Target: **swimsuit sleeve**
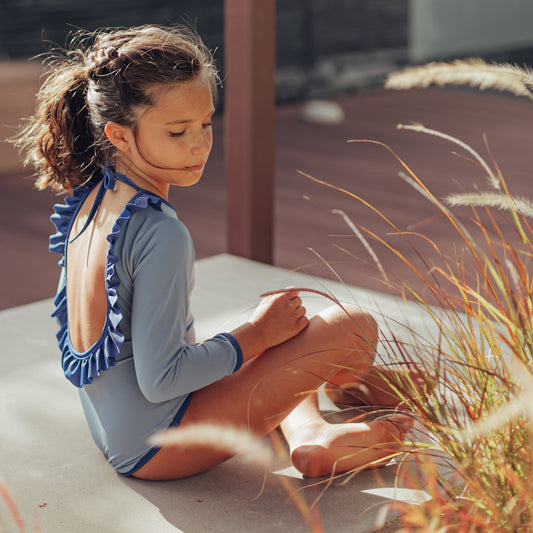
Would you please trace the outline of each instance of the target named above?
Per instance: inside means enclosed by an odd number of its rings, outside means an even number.
[[[143,225],[142,231],[138,232],[132,245],[130,268],[133,281],[133,296],[131,325],[135,370],[139,386],[144,396],[151,402],[160,402],[198,390],[238,370],[242,363],[242,354],[236,341],[230,334],[220,334],[199,344],[187,344],[192,321],[189,305],[189,297],[192,287],[194,252],[192,241],[186,227],[177,218],[163,217],[153,223]]]

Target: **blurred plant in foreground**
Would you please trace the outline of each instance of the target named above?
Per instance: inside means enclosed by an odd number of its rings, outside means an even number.
[[[21,533],[25,532],[24,522],[14,501],[10,493],[1,479],[0,480],[0,501],[3,505],[0,505],[0,511],[1,511],[4,506],[9,516],[6,522],[0,513],[0,531],[4,532],[13,531],[17,531]],[[35,533],[39,530],[35,527]]]
[[[392,153],[402,167],[400,176],[437,209],[456,234],[456,252],[450,257],[439,249],[439,244],[424,235],[403,231],[382,213],[378,212],[394,234],[406,240],[414,252],[415,260],[368,228],[358,226],[343,213],[338,212],[371,254],[380,272],[386,276],[371,241],[391,251],[397,259],[412,268],[423,282],[424,295],[399,281],[397,289],[404,297],[415,301],[438,328],[437,342],[429,342],[415,333],[409,343],[393,338],[388,345],[399,363],[422,365],[434,390],[431,396],[418,397],[405,394],[404,401],[412,410],[428,438],[414,444],[410,456],[416,466],[404,471],[404,481],[427,491],[431,499],[419,506],[397,504],[401,512],[401,532],[533,532],[533,458],[532,435],[533,396],[533,232],[527,217],[533,216],[533,205],[528,199],[516,197],[509,190],[500,169],[490,154],[485,158],[458,139],[420,125],[399,125],[401,129],[437,136],[465,151],[466,157],[485,171],[488,182],[486,190],[452,195],[442,200],[434,196],[405,162],[387,146],[376,141],[351,141],[379,144]],[[533,98],[533,73],[507,65],[489,65],[478,59],[448,63],[436,63],[392,74],[385,87],[395,89],[423,88],[433,84],[469,84],[476,87],[506,90]],[[422,253],[417,253],[413,238],[421,239],[432,246],[438,258],[437,264],[428,266]],[[453,211],[456,206],[467,206],[472,214],[466,222]],[[451,474],[438,467],[435,457],[446,458],[453,467]],[[342,190],[375,211],[373,207],[350,191]],[[327,186],[333,185],[308,177]]]

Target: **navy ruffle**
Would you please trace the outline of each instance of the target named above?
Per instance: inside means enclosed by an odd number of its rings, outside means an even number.
[[[80,353],[73,349],[70,339],[68,324],[67,299],[66,282],[57,294],[54,300],[55,309],[51,316],[56,318],[60,327],[56,335],[62,355],[62,366],[66,378],[79,388],[91,383],[93,378],[114,365],[124,339],[120,326],[122,314],[118,306],[117,290],[119,286],[119,280],[113,279],[118,258],[114,253],[114,248],[122,228],[136,211],[146,208],[150,204],[161,210],[161,198],[147,191],[141,190],[128,202],[117,219],[107,239],[109,243],[106,267],[105,282],[107,297],[107,315],[100,339],[86,352]],[[50,237],[50,251],[61,254],[60,266],[65,267],[65,255],[67,242],[74,219],[82,203],[93,187],[80,187],[74,191],[74,195],[66,199],[66,203],[54,206],[55,211],[51,218],[58,231]]]
[[[65,197],[65,204],[58,204],[54,205],[54,213],[50,218],[57,231],[49,239],[49,247],[50,251],[61,254],[61,258],[59,262],[60,267],[65,265],[65,255],[67,240],[72,224],[80,206],[92,189],[94,187],[88,186],[86,187],[79,187],[75,189],[72,197]]]

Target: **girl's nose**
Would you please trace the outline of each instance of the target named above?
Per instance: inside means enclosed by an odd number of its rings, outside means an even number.
[[[195,136],[191,150],[192,153],[196,155],[203,155],[210,152],[212,144],[212,134],[210,126],[209,128],[203,129]]]

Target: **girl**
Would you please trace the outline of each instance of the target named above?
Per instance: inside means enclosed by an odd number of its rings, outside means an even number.
[[[145,26],[122,30],[107,30],[96,34],[92,46],[71,50],[55,62],[37,97],[37,109],[17,141],[38,172],[37,187],[71,192],[64,205],[57,205],[52,219],[58,231],[50,239],[51,250],[60,254],[61,275],[53,313],[59,324],[58,338],[65,376],[77,387],[91,434],[104,455],[119,473],[152,480],[176,479],[199,473],[227,459],[232,453],[211,443],[155,448],[148,444],[150,436],[166,428],[213,422],[264,436],[279,426],[288,441],[292,462],[304,475],[316,476],[346,471],[382,460],[399,447],[411,422],[405,415],[393,415],[368,423],[327,424],[319,415],[315,390],[340,368],[359,379],[370,371],[378,334],[374,320],[356,307],[331,307],[309,320],[297,291],[286,291],[262,300],[248,322],[234,330],[196,344],[189,302],[192,287],[194,250],[191,238],[168,200],[170,186],[190,187],[199,180],[211,149],[217,75],[211,55],[196,34],[188,29]]]

